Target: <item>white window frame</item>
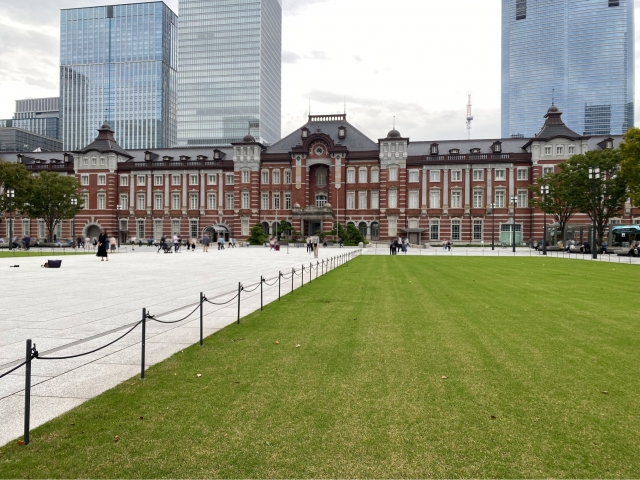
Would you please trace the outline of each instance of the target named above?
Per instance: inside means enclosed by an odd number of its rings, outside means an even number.
[[[472,232],[473,240],[476,241],[481,241],[483,240],[484,228],[484,224],[483,220],[479,219],[474,219],[472,225]],[[479,232],[476,231],[476,226],[480,225],[478,226],[480,226]]]
[[[207,177],[207,181],[208,185],[217,185],[217,174],[208,174]]]
[[[230,192],[228,192],[227,194],[226,192],[225,200],[226,204],[225,205],[227,209],[231,210],[235,208],[235,198],[234,193]]]
[[[494,191],[494,200],[495,208],[504,208],[505,206],[506,192],[504,189],[499,189]]]
[[[162,210],[163,208],[163,197],[162,193],[158,192],[154,192],[154,209],[157,210]]]
[[[359,192],[358,193],[358,209],[365,210],[367,209],[367,192],[365,191],[361,191]]]
[[[358,171],[358,183],[367,183],[368,172],[366,167],[360,167]]]
[[[454,169],[456,170],[451,170],[451,181],[454,182],[461,182],[462,180],[462,170],[458,169]]]
[[[288,210],[292,208],[292,204],[291,197],[292,199],[291,193],[285,193],[284,196],[284,209],[286,209]]]
[[[250,195],[248,191],[243,191],[242,194],[242,209],[250,209]]]
[[[105,210],[107,208],[107,204],[106,193],[98,193],[97,196],[97,209],[101,210]]]
[[[499,169],[495,169],[495,180],[498,181],[505,181],[506,179],[506,169],[502,168],[497,168]]]
[[[173,210],[179,210],[181,207],[181,200],[180,193],[176,192],[173,192],[171,198],[171,205]]]
[[[556,155],[564,155],[564,146],[562,145],[556,145]]]
[[[199,207],[199,197],[198,193],[191,192],[190,194],[189,192],[189,204],[190,210],[197,210]]]
[[[347,179],[346,183],[351,184],[355,183],[355,168],[351,167],[347,168]]]
[[[269,171],[267,170],[262,170],[261,173],[261,182],[264,186],[265,185],[269,184]]]
[[[552,165],[544,165],[542,168],[543,177],[544,176],[548,174],[553,174],[555,170],[555,167]]]
[[[398,208],[398,190],[396,189],[389,189],[388,192],[388,208],[389,208],[393,209]]]
[[[440,170],[430,170],[429,179],[430,177],[430,182],[436,183],[440,182]]]
[[[545,156],[549,156],[552,155],[552,146],[550,145],[546,145],[544,148],[544,154]]]
[[[172,186],[177,186],[181,185],[181,176],[179,175],[172,175],[172,179],[171,182]]]
[[[279,192],[274,192],[276,193],[272,193],[272,206],[274,210],[278,210],[281,209],[280,194]]]
[[[264,210],[268,210],[269,208],[269,194],[267,193],[262,193],[261,196],[261,208]]]
[[[154,175],[154,186],[162,186],[163,184],[163,175]]]
[[[129,186],[129,178],[127,175],[124,175],[120,176],[120,186]]]
[[[440,238],[440,221],[437,219],[431,219],[429,225],[429,239],[432,241],[441,239]],[[433,228],[435,226],[437,231],[435,236],[433,233],[434,233]]]
[[[393,167],[389,167],[389,181],[396,182],[394,181],[398,181],[398,167],[396,166],[391,166]]]
[[[441,203],[440,199],[441,195],[441,191],[438,189],[431,189],[430,192],[429,198],[430,204],[429,203],[430,208],[434,209],[438,209],[441,208]]]
[[[570,155],[576,154],[575,153],[575,145],[568,145],[568,149],[567,153]]]
[[[455,189],[451,190],[451,208],[462,208],[462,190],[458,189]]]
[[[409,193],[408,204],[408,208],[413,209],[418,209],[419,207],[419,191],[417,190],[410,190]]]
[[[122,210],[128,210],[129,208],[129,195],[124,193],[119,195],[119,199]]]
[[[137,175],[137,177],[136,182],[137,186],[145,186],[146,184],[146,175]]]
[[[528,168],[518,168],[517,171],[517,180],[520,181],[528,180]]]
[[[517,192],[517,197],[518,201],[517,206],[519,208],[527,208],[528,206],[528,190],[524,189],[518,189]]]
[[[288,169],[284,171],[284,184],[291,184],[292,182],[292,174],[291,170],[288,170]]]
[[[214,192],[210,192],[207,194],[208,208],[209,210],[213,210],[217,209],[217,194]]]
[[[190,174],[189,177],[189,185],[194,186],[200,185],[199,184],[199,176],[196,174]]]
[[[418,170],[409,170],[409,183],[418,183],[420,175],[419,176],[420,171]]]
[[[379,176],[380,171],[378,167],[373,167],[371,170],[371,183],[379,183],[380,181],[380,174]]]
[[[370,208],[373,209],[379,209],[379,191],[371,191],[370,198],[371,196],[370,203]]]
[[[347,192],[346,203],[346,208],[349,209],[355,209],[355,192],[351,191]]]
[[[474,189],[473,192],[473,208],[483,208],[484,204],[484,190]]]
[[[90,179],[88,174],[82,174],[81,177],[81,186],[89,186],[90,183]]]
[[[101,186],[105,186],[107,183],[107,178],[106,174],[98,174],[97,177],[97,185]]]
[[[245,184],[249,184],[250,182],[250,171],[248,170],[243,170],[242,173],[242,183]]]
[[[483,181],[484,179],[484,170],[482,169],[473,169],[473,180],[476,181]]]
[[[272,172],[272,184],[277,185],[281,184],[280,183],[281,175],[280,169],[273,169]]]
[[[234,174],[230,173],[227,173],[225,177],[225,184],[228,185],[234,185]]]
[[[451,222],[451,240],[454,241],[460,241],[461,239],[462,222],[458,219],[452,219]],[[457,227],[457,233],[455,228],[453,227]]]
[[[241,235],[244,236],[249,236],[249,219],[247,218],[242,218],[241,221]]]
[[[138,210],[145,210],[146,208],[146,196],[144,192],[138,192],[136,196],[136,206]]]

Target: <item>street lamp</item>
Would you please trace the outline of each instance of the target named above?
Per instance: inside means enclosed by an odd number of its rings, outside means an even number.
[[[9,188],[11,189],[7,189],[6,194],[7,197],[10,201],[10,217],[9,242],[9,249],[12,250],[13,248],[13,234],[14,230],[13,219],[13,204],[15,193],[14,189]]]
[[[495,215],[494,211],[495,207],[495,203],[490,203],[489,206],[491,208],[492,224],[492,251],[495,250]]]
[[[116,207],[116,211],[117,229],[116,227],[117,235],[117,247],[119,250],[120,246],[120,229],[119,216],[120,212],[123,208],[124,207],[120,204],[119,203]]]
[[[596,221],[597,216],[596,195],[596,190],[597,182],[600,178],[600,169],[597,167],[588,167],[589,179],[592,180],[592,190],[593,212],[593,224],[592,228],[593,232],[592,239],[593,240],[591,250],[592,248],[592,257],[594,260],[597,259],[597,249],[596,244],[597,244]]]
[[[549,186],[544,184],[541,188],[541,192],[543,195],[543,211],[544,215],[543,226],[543,255],[547,255],[547,237],[546,224],[547,226],[546,197],[549,192]]]
[[[78,202],[77,198],[73,197],[70,200],[71,204],[73,208],[72,229],[72,238],[71,238],[74,249],[76,248],[75,229],[75,215],[76,211],[75,210],[77,206]]]
[[[516,225],[516,214],[517,200],[517,196],[511,196],[511,204],[513,205],[513,209],[512,240],[512,250],[515,254],[516,250],[516,233],[515,229]]]

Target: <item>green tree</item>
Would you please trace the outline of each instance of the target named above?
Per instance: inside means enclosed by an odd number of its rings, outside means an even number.
[[[357,246],[360,242],[365,243],[365,239],[357,228],[352,224],[347,224],[346,231],[341,224],[337,224],[337,231],[336,228],[327,233],[328,235],[337,236],[342,238],[345,246]]]
[[[289,236],[291,235],[293,230],[291,225],[286,220],[282,220],[277,226],[276,230],[276,234],[279,241],[280,240],[283,234]]]
[[[263,245],[267,238],[267,237],[260,223],[251,228],[251,233],[248,239],[250,245]]]
[[[576,206],[578,211],[588,215],[593,223],[595,215],[597,238],[601,245],[606,228],[611,218],[619,215],[628,197],[626,180],[621,174],[620,170],[621,154],[620,150],[607,149],[590,151],[584,154],[574,156],[569,160],[564,168],[570,172],[572,182],[574,182]],[[599,168],[600,172],[600,178],[594,181],[589,178],[588,167]],[[594,195],[595,197],[595,212],[594,209]]]
[[[24,204],[29,202],[33,186],[33,178],[30,173],[23,164],[0,161],[0,187],[2,187],[3,193],[0,197],[0,211],[5,212],[13,212],[22,210]],[[11,200],[5,193],[11,188],[14,192],[14,196]]]
[[[623,141],[620,145],[621,163],[620,161],[621,171],[621,175],[624,177],[627,184],[629,195],[635,206],[640,205],[640,128],[630,128],[623,136]]]
[[[33,188],[29,200],[29,205],[24,207],[24,211],[32,218],[40,218],[44,221],[48,234],[48,240],[53,242],[53,232],[56,226],[63,220],[71,219],[83,208],[82,200],[77,197],[80,186],[77,180],[71,176],[64,176],[57,173],[44,171],[38,176],[33,178]],[[77,204],[73,206],[72,199],[77,198]]]
[[[562,236],[563,243],[566,239],[566,227],[572,217],[579,212],[577,198],[581,194],[577,186],[575,169],[567,168],[567,164],[561,164],[559,172],[548,174],[543,177],[537,179],[536,184],[531,186],[530,189],[536,196],[531,200],[531,206],[539,209],[551,216],[558,223]],[[546,201],[541,192],[541,187],[545,185],[549,186],[549,192],[546,196]]]

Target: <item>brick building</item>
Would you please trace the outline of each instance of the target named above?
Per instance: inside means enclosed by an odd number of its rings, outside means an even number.
[[[211,148],[185,147],[167,149],[126,151],[119,146],[109,125],[103,125],[96,140],[78,152],[3,154],[2,160],[23,162],[34,173],[47,170],[78,177],[85,208],[73,221],[64,221],[56,233],[57,238],[96,237],[101,227],[113,234],[118,230],[121,240],[156,238],[177,232],[184,237],[202,238],[203,232],[246,240],[252,226],[259,223],[272,235],[276,223],[285,220],[304,235],[329,230],[334,222],[354,224],[367,239],[385,241],[398,235],[409,238],[412,243],[438,243],[448,238],[459,243],[490,243],[492,238],[510,244],[514,223],[517,242],[543,238],[543,213],[530,207],[531,194],[528,188],[536,179],[576,154],[596,149],[617,148],[621,136],[581,136],[566,127],[556,106],[550,107],[539,135],[529,139],[518,138],[479,140],[411,141],[394,129],[376,143],[348,122],[345,115],[311,116],[305,125],[271,146],[265,146],[249,135],[231,147]],[[16,234],[44,238],[44,223],[16,216]],[[628,203],[621,218],[614,223],[638,223],[640,212]],[[577,215],[572,222],[585,228],[575,230],[586,239],[589,217]]]

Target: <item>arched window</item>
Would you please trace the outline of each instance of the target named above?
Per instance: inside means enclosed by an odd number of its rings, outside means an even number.
[[[371,236],[372,240],[379,240],[380,234],[379,223],[374,221],[371,225]]]
[[[367,236],[367,224],[364,222],[360,222],[358,228],[360,232],[361,235],[366,238]]]
[[[267,222],[262,222],[262,228],[265,234],[268,235],[269,235],[269,223]]]

